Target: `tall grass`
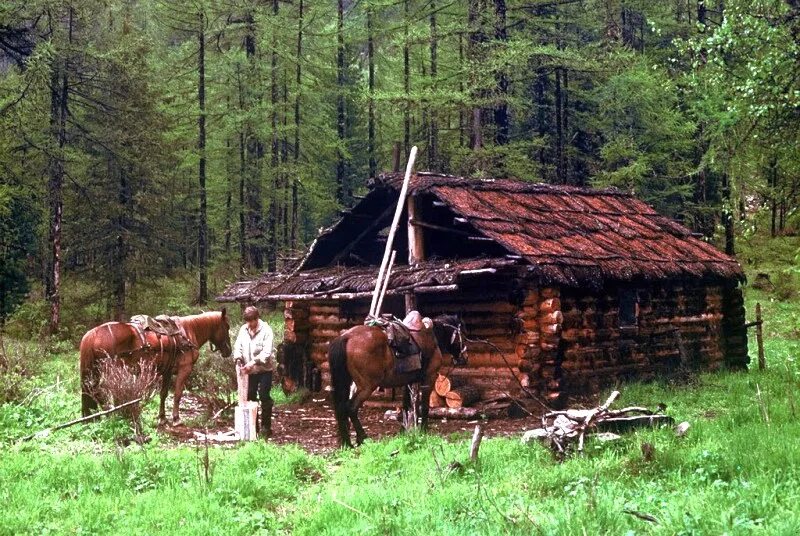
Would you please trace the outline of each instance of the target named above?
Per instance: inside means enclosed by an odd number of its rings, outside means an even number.
[[[564,534],[568,535],[625,534],[687,535],[694,534],[800,534],[800,304],[748,288],[746,298],[749,312],[758,300],[763,307],[767,371],[702,373],[689,383],[623,384],[621,403],[654,406],[662,401],[674,419],[692,424],[685,437],[677,437],[671,429],[636,431],[613,443],[588,442],[586,452],[559,464],[541,445],[522,445],[518,438],[488,437],[482,444],[478,463],[468,463],[469,438],[465,434],[443,437],[412,434],[367,443],[359,449],[315,457],[295,448],[260,444],[209,448],[193,448],[171,444],[151,429],[154,441],[146,446],[119,446],[114,440],[127,432],[125,423],[115,419],[64,430],[40,441],[18,444],[11,439],[76,415],[78,407],[74,352],[49,356],[28,388],[50,387],[29,401],[0,405],[0,534],[92,533],[101,534],[399,534]],[[641,451],[644,443],[652,445],[655,455],[647,460]],[[155,407],[150,406],[144,423],[154,422]]]

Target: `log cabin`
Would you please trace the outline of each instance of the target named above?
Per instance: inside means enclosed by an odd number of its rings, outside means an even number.
[[[452,312],[462,316],[470,339],[467,366],[448,368],[443,373],[487,392],[535,393],[556,406],[565,403],[570,395],[588,393],[621,380],[654,378],[678,372],[746,368],[749,362],[741,284],[744,278],[740,264],[632,195],[615,189],[596,189],[540,184],[508,179],[475,179],[420,172],[413,175],[394,246],[399,261],[392,271],[382,312],[400,316],[414,308],[429,316]],[[365,321],[403,175],[389,172],[371,180],[369,192],[336,223],[321,232],[297,267],[289,273],[268,273],[254,280],[231,283],[218,301],[281,306],[285,320],[285,336],[281,351],[285,372],[314,391],[328,384],[327,345],[343,330]]]

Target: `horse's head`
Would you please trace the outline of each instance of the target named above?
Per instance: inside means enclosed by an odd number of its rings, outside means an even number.
[[[220,320],[212,329],[209,339],[209,344],[212,351],[216,351],[218,349],[223,357],[228,358],[232,353],[232,348],[230,338],[230,329],[229,318],[225,307],[223,307],[221,311]]]
[[[434,320],[434,334],[437,344],[442,352],[452,354],[453,363],[460,366],[466,364],[467,360],[466,336],[463,322],[457,315],[439,315]]]

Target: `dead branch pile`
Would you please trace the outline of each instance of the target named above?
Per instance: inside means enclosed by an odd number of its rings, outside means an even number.
[[[592,409],[571,409],[546,413],[542,418],[542,427],[525,432],[522,439],[524,444],[536,439],[544,440],[558,456],[562,456],[577,445],[577,451],[583,451],[585,435],[589,433],[603,433],[603,439],[617,439],[616,432],[622,432],[641,427],[651,427],[664,424],[674,424],[674,419],[661,413],[666,407],[660,404],[657,413],[646,408],[635,406],[627,407],[617,410],[608,409],[620,395],[619,391],[614,391],[603,404]]]
[[[131,402],[137,399],[141,402],[131,404],[121,411],[122,415],[129,419],[133,425],[136,436],[141,436],[141,410],[142,402],[148,401],[155,393],[159,385],[159,375],[155,363],[149,360],[141,359],[138,363],[128,364],[121,360],[115,359],[103,359],[99,365],[100,379],[97,389],[98,398],[113,406],[117,407]]]

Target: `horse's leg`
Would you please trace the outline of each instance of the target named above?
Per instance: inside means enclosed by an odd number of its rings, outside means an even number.
[[[191,362],[187,365],[183,366],[179,366],[176,375],[174,394],[172,417],[173,425],[180,425],[179,411],[179,407],[185,383],[192,369]]]
[[[350,418],[356,433],[356,444],[360,446],[367,437],[366,432],[363,427],[358,416],[358,411],[363,404],[371,395],[377,386],[375,385],[371,385],[364,389],[358,388],[357,392],[350,402]]]
[[[160,391],[159,418],[159,424],[166,424],[166,420],[165,403],[172,377],[172,370],[166,370],[162,375],[162,382]]]
[[[420,386],[420,397],[421,395],[420,407],[421,429],[426,432],[427,427],[429,412],[430,395],[432,390],[430,378],[425,378],[424,381]]]
[[[412,406],[411,387],[411,383],[403,387],[403,394],[402,419],[401,423],[403,426],[403,431],[409,431],[406,427],[409,420],[410,411]]]

